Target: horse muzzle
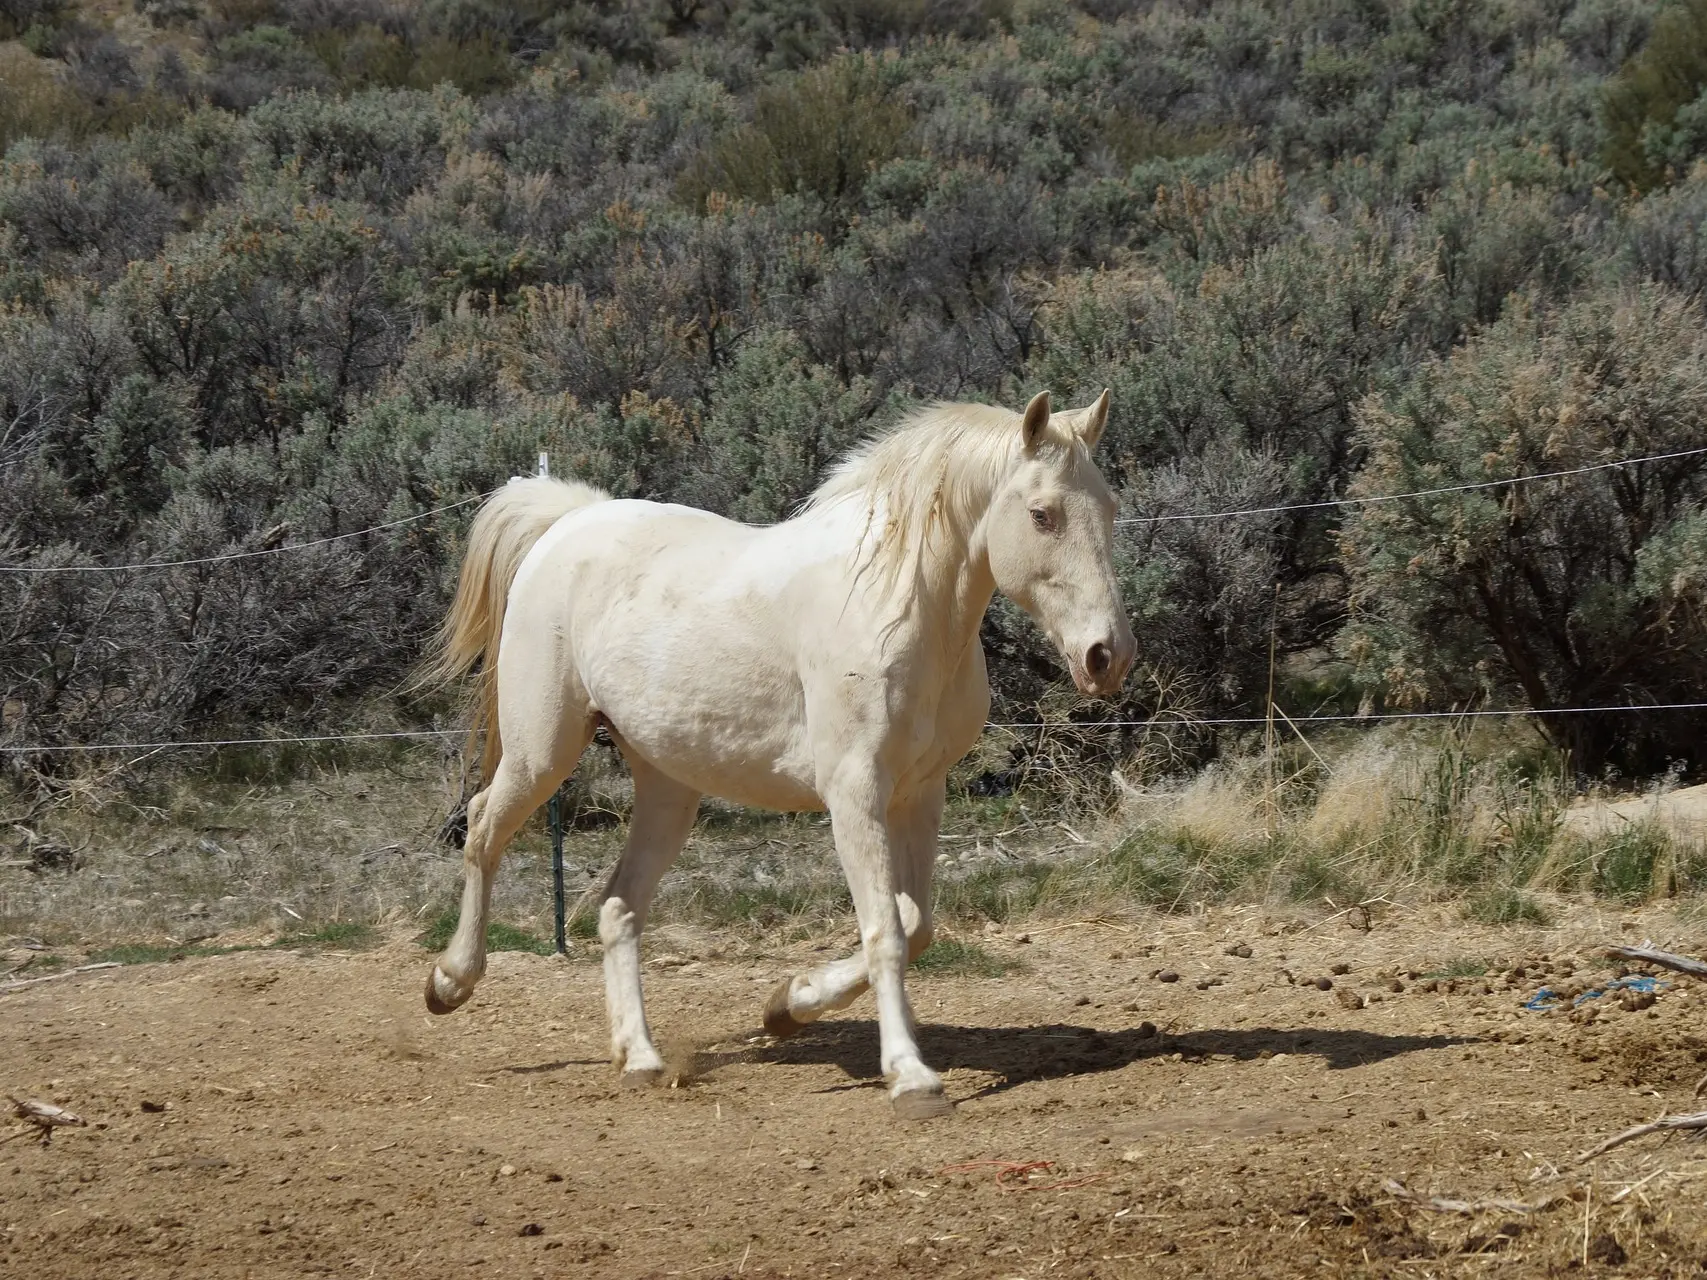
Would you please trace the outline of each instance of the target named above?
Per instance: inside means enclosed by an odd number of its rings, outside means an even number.
[[[1128,632],[1125,636],[1115,636],[1097,640],[1076,653],[1069,660],[1073,680],[1080,692],[1090,696],[1110,696],[1120,689],[1134,661],[1136,644]]]

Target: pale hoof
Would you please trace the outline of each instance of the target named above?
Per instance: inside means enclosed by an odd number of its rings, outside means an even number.
[[[662,1083],[666,1075],[665,1068],[659,1067],[623,1070],[620,1075],[620,1084],[623,1089],[639,1090],[652,1088]]]
[[[940,1090],[921,1090],[904,1091],[891,1095],[892,1110],[896,1118],[905,1121],[919,1121],[942,1117],[950,1114],[955,1110],[954,1103]]]
[[[792,978],[787,978],[774,988],[765,1005],[763,1016],[763,1025],[766,1032],[780,1040],[795,1035],[807,1025],[794,1017],[789,1006],[789,1000]]]
[[[473,992],[472,986],[465,988],[459,986],[444,976],[436,965],[430,973],[426,984],[425,999],[428,1011],[435,1015],[449,1014],[466,1002]]]

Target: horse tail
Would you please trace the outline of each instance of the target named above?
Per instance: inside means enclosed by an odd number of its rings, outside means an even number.
[[[470,745],[481,729],[487,730],[482,770],[483,781],[489,785],[503,752],[497,717],[497,657],[509,592],[525,556],[558,519],[572,511],[610,497],[593,486],[547,478],[520,478],[510,481],[481,507],[472,525],[453,603],[410,687],[418,692],[445,687],[468,675],[480,664],[470,724]]]

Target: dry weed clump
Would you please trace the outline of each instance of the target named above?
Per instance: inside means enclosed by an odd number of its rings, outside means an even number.
[[[1571,790],[1554,757],[1535,758],[1521,743],[1478,740],[1463,730],[1386,729],[1305,744],[1297,740],[1274,751],[1218,762],[1182,782],[1148,790],[1128,784],[1104,834],[1113,854],[1095,870],[1108,890],[1132,892],[1159,907],[1229,897],[1353,902],[1378,895],[1464,896],[1470,914],[1493,923],[1537,919],[1545,913],[1537,894],[1592,893],[1631,902],[1707,888],[1707,850],[1693,828],[1647,818],[1596,827],[1565,820]]]

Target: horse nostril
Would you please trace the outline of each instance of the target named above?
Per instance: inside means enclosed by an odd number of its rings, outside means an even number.
[[[1086,661],[1087,672],[1094,678],[1100,678],[1110,669],[1112,662],[1112,653],[1108,646],[1100,642],[1091,646],[1087,654]]]

